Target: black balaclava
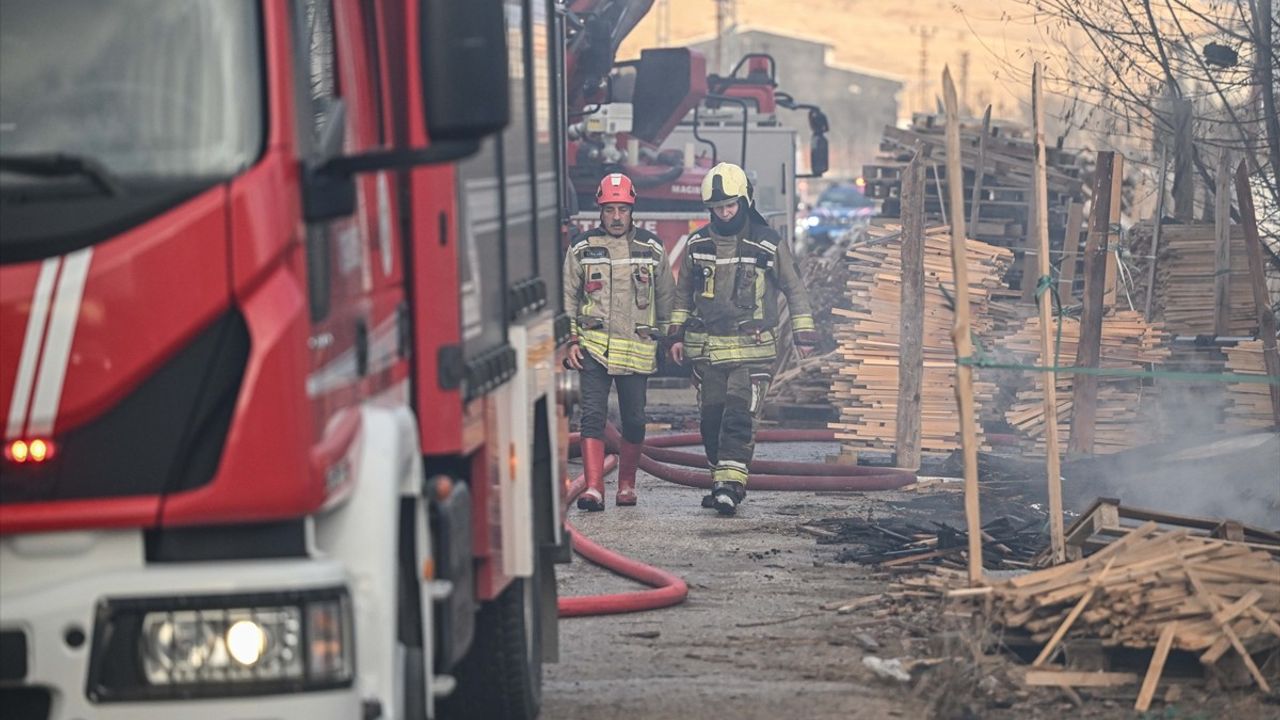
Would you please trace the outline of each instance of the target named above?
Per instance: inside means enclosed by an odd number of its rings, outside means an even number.
[[[726,237],[739,235],[745,227],[750,215],[747,199],[739,197],[738,202],[738,211],[731,220],[726,222],[719,219],[715,212],[709,210],[711,226],[716,234]]]

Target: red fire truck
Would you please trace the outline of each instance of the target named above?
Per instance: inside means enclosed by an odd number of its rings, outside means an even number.
[[[580,229],[589,229],[598,221],[592,195],[601,177],[610,172],[629,173],[637,187],[636,222],[661,237],[675,268],[688,235],[709,221],[701,199],[700,183],[714,163],[725,161],[742,165],[752,179],[757,208],[788,241],[793,238],[797,208],[796,177],[820,177],[828,169],[827,116],[816,106],[799,102],[778,88],[775,58],[758,52],[743,57],[727,75],[708,74],[706,59],[697,51],[685,47],[644,49],[637,60],[614,62],[622,41],[651,7],[654,0],[572,0],[568,44],[572,50],[567,67],[568,163],[579,211],[573,217]],[[807,175],[796,170],[797,132],[780,121],[783,110],[806,112],[811,135]]]
[[[568,560],[560,513],[567,434],[556,371],[568,320],[557,316],[563,204],[563,19],[552,0],[257,0],[90,2],[2,1],[0,11],[0,422],[5,422],[0,470],[0,705],[6,718],[533,718],[540,702],[541,663],[557,654],[554,562]]]

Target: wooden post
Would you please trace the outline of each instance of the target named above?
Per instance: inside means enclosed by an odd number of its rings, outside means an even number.
[[[936,163],[931,163],[934,180],[934,184],[939,203],[941,220],[944,225],[948,224],[948,213],[946,205],[946,198],[943,193],[942,186],[942,180]]]
[[[1246,163],[1242,160],[1236,170],[1235,181],[1241,220],[1249,264],[1251,285],[1259,316],[1259,334],[1263,343],[1264,367],[1268,376],[1280,379],[1280,353],[1277,349],[1277,319],[1272,309],[1265,281],[1262,251]],[[1280,429],[1280,385],[1270,384],[1269,387],[1274,424]]]
[[[1066,561],[1064,535],[1057,417],[1056,376],[1053,371],[1043,372],[1047,480],[1051,547],[1054,565]],[[1039,277],[1050,278],[1047,182],[1047,163],[1045,155],[1043,104],[1039,62],[1033,65],[1032,88],[1032,103],[1035,144],[1032,183],[1036,222],[1034,233],[1037,241]],[[1038,297],[1040,328],[1040,363],[1047,368],[1055,363],[1053,323],[1052,294],[1046,291]]]
[[[1166,190],[1166,184],[1168,172],[1167,163],[1167,145],[1162,148],[1160,166],[1160,177],[1158,183],[1158,194],[1154,214],[1151,249],[1149,261],[1146,294],[1144,309],[1144,319],[1149,323],[1152,319],[1152,310],[1155,291],[1156,272],[1162,232]]]
[[[981,197],[985,172],[986,146],[990,129],[992,106],[988,105],[984,112],[982,127],[982,133],[979,139],[978,152],[975,168],[975,178],[971,198],[971,206],[969,228],[976,236],[980,215]]]
[[[954,178],[962,178],[960,123],[956,90],[948,68],[944,68],[943,81],[946,116],[946,159],[948,176],[953,179],[948,185],[951,206],[950,221],[955,292],[955,312],[952,337],[957,359],[956,372],[956,392],[959,416],[965,485],[965,510],[967,526],[970,584],[977,585],[983,582],[982,541],[977,463],[977,439],[973,392],[973,367],[959,361],[971,358],[973,354],[970,326],[969,286],[967,276],[967,254],[963,188],[962,182],[955,182]]]
[[[1033,178],[1031,192],[1031,197],[1027,198],[1026,223],[1024,227],[1024,239],[1022,245],[1023,255],[1021,265],[1021,298],[1024,303],[1034,302],[1038,275],[1038,238],[1036,229],[1040,224],[1039,216],[1047,211],[1047,206],[1041,206],[1035,197],[1034,177],[1038,160],[1033,155],[1031,174]],[[1033,69],[1033,85],[1035,81]]]
[[[1111,212],[1111,184],[1114,164],[1118,158],[1113,151],[1098,152],[1093,193],[1093,204],[1084,257],[1084,286],[1080,333],[1076,361],[1077,367],[1094,368],[1099,366],[1102,323],[1106,259]],[[1097,377],[1092,375],[1078,374],[1073,377],[1073,401],[1068,452],[1075,454],[1093,454],[1097,391]]]
[[[1021,261],[1021,298],[1024,303],[1034,302],[1035,294],[1039,252],[1037,246],[1038,241],[1035,229],[1039,224],[1039,216],[1041,212],[1034,201],[1034,187],[1027,203],[1026,221],[1022,246],[1023,254]],[[1032,172],[1034,176],[1034,157]]]
[[[1064,305],[1069,304],[1074,296],[1074,282],[1084,220],[1083,203],[1074,200],[1069,203],[1063,246],[1064,254],[1059,266],[1059,293]]]
[[[1220,155],[1215,181],[1214,223],[1215,229],[1214,296],[1214,333],[1221,337],[1231,335],[1231,309],[1230,284],[1231,260],[1230,256],[1231,234],[1231,177],[1229,152],[1224,149]]]
[[[1108,310],[1116,304],[1119,293],[1118,280],[1118,260],[1115,250],[1112,246],[1113,239],[1118,241],[1119,233],[1114,231],[1119,227],[1122,205],[1123,175],[1123,156],[1116,154],[1112,169],[1110,207],[1110,213],[1108,217],[1109,233],[1105,247],[1106,249],[1104,305]]]
[[[898,394],[895,431],[896,466],[916,470],[921,461],[921,398],[923,367],[924,277],[925,180],[923,151],[918,148],[916,154],[904,170],[901,198],[903,233],[900,247],[902,271],[900,299]]]

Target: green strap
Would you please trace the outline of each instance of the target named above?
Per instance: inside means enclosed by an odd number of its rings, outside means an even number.
[[[1035,294],[1037,305],[1041,302],[1042,295],[1047,291],[1051,292],[1051,296],[1057,313],[1057,326],[1054,351],[1054,367],[1058,366],[1060,361],[1060,352],[1064,314],[1056,282],[1048,275],[1043,275],[1038,278]]]
[[[1226,372],[1222,373],[1208,373],[1154,370],[1149,371],[1119,368],[1091,368],[1072,366],[1044,366],[1029,364],[994,362],[978,356],[972,356],[957,359],[958,364],[980,368],[1014,370],[1030,372],[1100,376],[1106,377],[1143,378],[1163,378],[1196,382],[1211,382],[1257,384],[1280,385],[1280,376],[1252,375]]]

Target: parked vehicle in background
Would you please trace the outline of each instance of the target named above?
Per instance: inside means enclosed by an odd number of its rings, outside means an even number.
[[[797,237],[802,248],[820,250],[829,245],[840,236],[854,228],[865,226],[878,212],[878,206],[875,200],[866,196],[859,177],[858,181],[837,183],[829,186],[821,193],[816,203],[797,221]]]

